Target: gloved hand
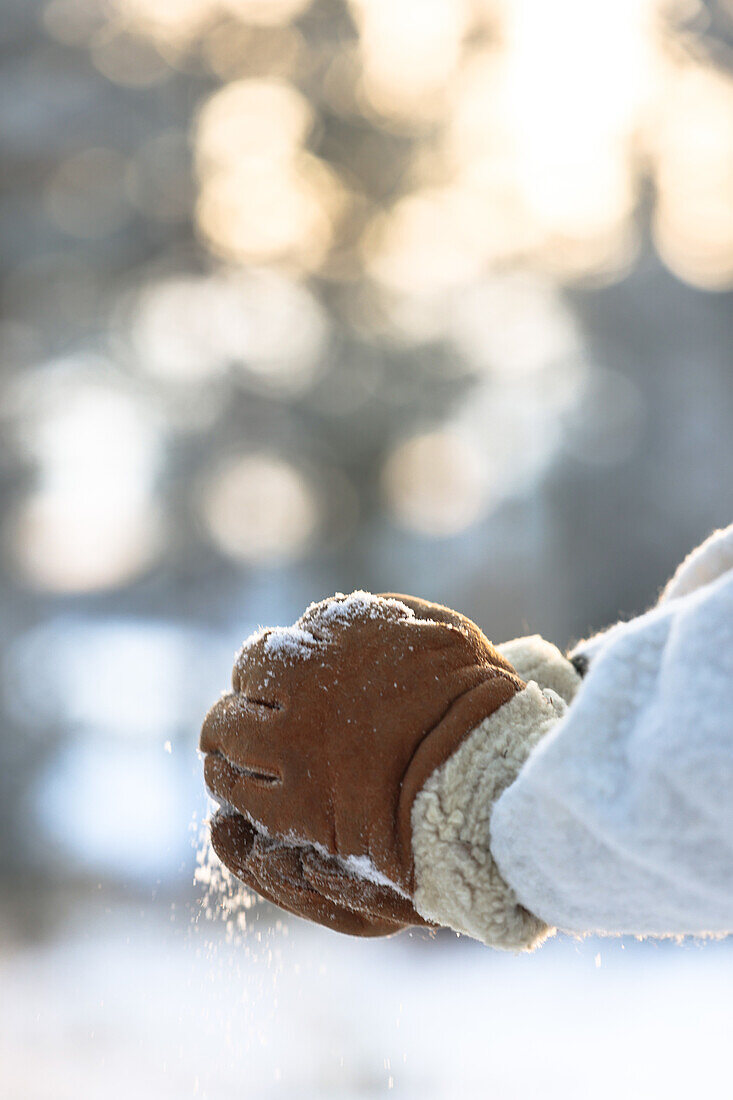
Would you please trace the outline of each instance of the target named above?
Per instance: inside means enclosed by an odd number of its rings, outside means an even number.
[[[222,806],[212,820],[212,843],[218,855],[234,874],[261,895],[285,909],[335,929],[359,935],[384,935],[410,925],[446,924],[501,947],[529,947],[546,934],[547,928],[519,905],[490,858],[489,815],[495,799],[514,777],[532,747],[565,707],[556,693],[525,682],[469,619],[446,608],[410,597],[378,597],[359,592],[311,605],[293,627],[260,631],[246,641],[235,662],[232,692],[223,696],[207,715],[201,737],[207,787]]]

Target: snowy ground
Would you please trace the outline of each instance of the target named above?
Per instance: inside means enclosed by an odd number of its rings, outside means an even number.
[[[506,957],[465,940],[407,937],[375,942],[346,939],[292,920],[284,933],[255,916],[243,941],[227,944],[220,926],[191,921],[191,911],[160,903],[142,909],[99,901],[67,916],[52,942],[26,946],[0,942],[0,1094],[7,1100],[178,1100],[191,1096],[223,1100],[247,1097],[371,1097],[389,1094],[406,1097],[584,1098],[721,1096],[727,1093],[733,1009],[733,947],[726,943],[640,944],[632,940],[555,940],[532,957]]]

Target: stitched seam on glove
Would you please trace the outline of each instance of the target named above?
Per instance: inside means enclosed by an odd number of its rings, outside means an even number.
[[[415,909],[426,919],[455,929],[494,947],[509,950],[532,950],[554,930],[523,908],[499,871],[490,850],[490,818],[494,803],[516,777],[533,748],[567,710],[564,701],[552,691],[542,691],[535,681],[531,683],[478,725],[446,762],[436,769],[416,797],[412,811],[412,840],[415,870]]]

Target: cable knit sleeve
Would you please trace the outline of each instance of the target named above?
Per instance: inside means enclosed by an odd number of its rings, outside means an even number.
[[[684,562],[654,609],[629,623],[620,624],[579,649],[591,655],[589,670],[566,715],[533,751],[516,780],[496,801],[491,820],[492,856],[522,905],[547,923],[569,931],[661,935],[720,933],[733,931],[733,528],[717,533]]]

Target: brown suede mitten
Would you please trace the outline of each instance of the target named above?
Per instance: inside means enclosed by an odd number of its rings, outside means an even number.
[[[446,924],[498,946],[524,948],[544,937],[548,929],[519,905],[490,857],[489,815],[494,801],[515,775],[532,746],[560,715],[563,704],[555,693],[524,682],[470,619],[439,605],[404,596],[379,597],[358,592],[311,605],[293,627],[259,631],[245,642],[233,670],[233,691],[223,696],[207,715],[201,737],[207,787],[221,807],[211,822],[212,842],[218,855],[237,877],[282,908],[337,930],[360,935],[385,935],[410,925]]]

